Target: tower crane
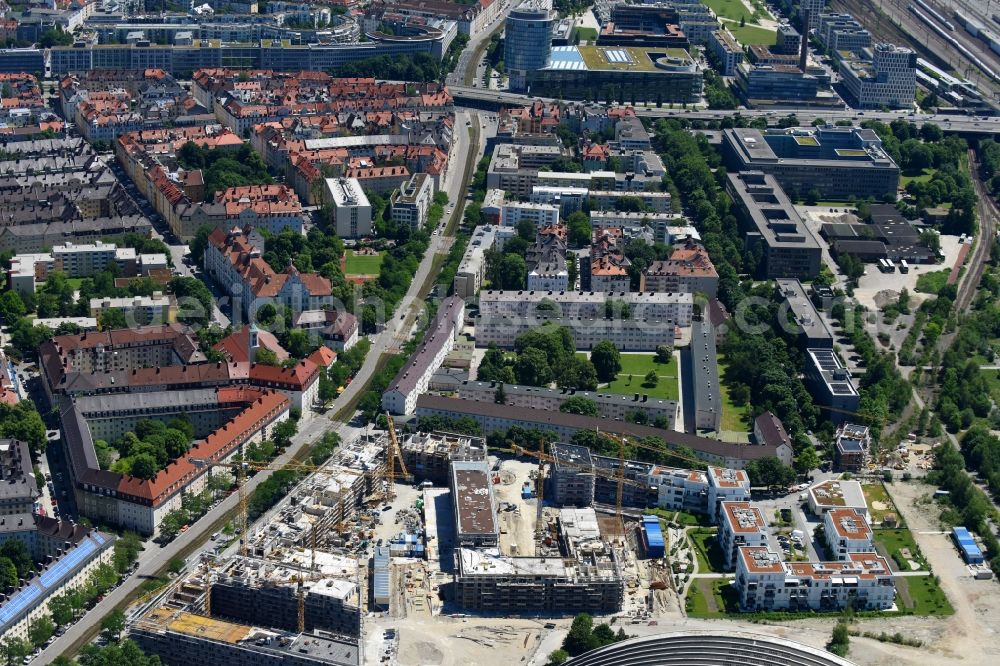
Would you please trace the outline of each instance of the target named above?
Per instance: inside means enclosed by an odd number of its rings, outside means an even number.
[[[394,486],[396,474],[395,473],[395,463],[398,461],[403,478],[407,481],[412,481],[413,477],[409,472],[404,462],[396,434],[396,428],[393,420],[390,414],[386,411],[387,427],[389,438],[389,447],[387,447],[386,472],[386,498],[395,498]]]

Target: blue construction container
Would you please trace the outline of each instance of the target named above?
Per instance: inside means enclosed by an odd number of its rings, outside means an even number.
[[[659,517],[646,515],[642,517],[643,526],[642,530],[644,545],[647,555],[651,558],[661,558],[665,556],[665,542],[661,528]]]
[[[952,537],[961,552],[966,563],[971,564],[980,564],[984,563],[984,557],[973,537],[965,527],[959,526],[953,527]]]

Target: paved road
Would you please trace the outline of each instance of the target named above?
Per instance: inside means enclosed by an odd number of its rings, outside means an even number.
[[[332,416],[367,389],[382,354],[398,346],[408,335],[414,321],[423,308],[423,301],[417,297],[431,275],[436,254],[446,253],[454,239],[438,234],[433,236],[428,250],[395,314],[390,319],[383,330],[372,338],[372,347],[364,363],[353,380],[336,400],[326,414],[316,416],[304,424],[285,453],[274,461],[279,465],[289,462],[307,445],[315,441],[326,432],[334,430],[345,436],[351,429],[346,423],[332,420]],[[149,543],[140,556],[138,570],[41,653],[34,663],[49,663],[97,630],[101,619],[132,596],[144,580],[154,576],[182,552],[202,543],[202,552],[212,546],[206,543],[209,527],[237,508],[238,495],[234,493],[222,501],[189,529],[164,547]],[[481,139],[476,146],[471,146],[466,120],[477,124],[481,122],[478,112],[459,111],[451,171],[445,175],[445,188],[460,217],[464,208],[464,194],[460,190],[465,170],[474,167],[483,152],[484,143]],[[249,494],[272,473],[263,471],[247,481],[246,488]]]
[[[774,121],[790,114],[795,114],[804,125],[819,117],[832,122],[840,120],[877,120],[888,122],[902,118],[919,125],[929,122],[937,124],[947,131],[984,134],[1000,133],[1000,117],[984,117],[954,116],[943,114],[922,114],[912,115],[907,111],[883,112],[875,111],[842,110],[830,111],[804,108],[775,111],[741,109],[737,111],[727,110],[701,110],[673,108],[636,107],[637,115],[651,118],[668,117],[686,118],[690,120],[719,120],[733,117],[736,113],[746,118],[766,117]],[[526,105],[536,101],[555,102],[557,99],[488,90],[456,84],[449,88],[457,103],[482,104]]]

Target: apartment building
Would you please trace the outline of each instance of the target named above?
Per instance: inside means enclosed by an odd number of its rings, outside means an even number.
[[[824,531],[829,556],[839,561],[846,561],[851,553],[875,553],[872,530],[863,514],[855,509],[851,508],[837,508],[826,512],[823,517]]]
[[[669,259],[652,262],[643,273],[639,291],[695,293],[701,294],[714,299],[718,290],[719,276],[705,248],[699,243],[689,240],[673,250]]]
[[[28,446],[25,442],[11,439],[1,439],[0,444],[0,511],[0,516],[15,516],[30,517],[34,512],[34,503],[39,495]]]
[[[790,314],[798,331],[798,344],[801,349],[822,348],[832,349],[834,344],[834,334],[813,303],[800,280],[792,278],[780,278],[775,281],[778,295],[783,301],[783,313]],[[785,318],[780,319],[784,322]]]
[[[634,352],[650,352],[661,346],[673,346],[677,340],[679,322],[673,320],[652,318],[644,319],[607,319],[599,317],[550,316],[546,312],[526,317],[514,315],[505,316],[487,315],[476,318],[476,343],[480,346],[495,345],[504,349],[512,349],[519,335],[543,325],[568,328],[578,350],[589,350],[602,341],[611,341],[619,351]]]
[[[562,404],[571,398],[579,398],[592,401],[597,405],[599,417],[621,421],[630,420],[629,416],[639,412],[646,416],[649,422],[665,418],[671,429],[677,416],[678,405],[676,401],[650,397],[640,393],[628,395],[543,387],[522,386],[514,384],[503,384],[503,391],[506,399],[505,404],[534,410],[559,411]],[[458,388],[458,395],[461,399],[483,402],[494,402],[501,383],[489,381],[474,381],[468,380],[461,383]]]
[[[589,449],[585,447],[561,442],[550,444],[549,453],[553,459],[551,475],[549,481],[551,488],[551,501],[561,507],[569,506],[588,507],[593,504],[595,495],[595,484],[594,463]]]
[[[754,418],[753,433],[753,441],[759,445],[767,445],[779,448],[787,448],[790,452],[793,447],[791,440],[779,418],[770,411],[766,411]],[[782,461],[786,464],[791,464],[791,458]]]
[[[505,226],[498,226],[490,224],[478,226],[474,229],[453,281],[453,293],[460,298],[465,299],[471,298],[478,294],[485,276],[486,264],[486,253],[492,250],[500,250],[506,241],[516,235],[515,227]]]
[[[609,191],[602,189],[595,189],[588,192],[587,199],[592,210],[614,210],[618,201],[625,197],[634,197],[640,199],[647,210],[653,213],[670,213],[672,209],[672,200],[669,192],[638,190]]]
[[[451,351],[464,323],[465,303],[460,297],[452,296],[442,302],[434,319],[429,325],[420,346],[407,361],[382,395],[382,407],[394,414],[401,415],[413,414],[418,397],[427,391],[431,377],[440,366],[447,354]]]
[[[817,515],[822,515],[829,511],[840,508],[854,509],[864,516],[868,515],[867,503],[860,483],[855,480],[845,480],[831,479],[812,486],[808,489],[808,501],[810,510]]]
[[[409,181],[394,192],[389,201],[391,219],[398,224],[407,225],[414,229],[421,229],[426,222],[429,209],[433,203],[434,191],[434,183],[427,173],[415,173]]]
[[[26,544],[36,560],[46,562],[30,579],[18,582],[18,586],[7,594],[0,605],[0,639],[6,642],[16,639],[28,641],[30,628],[41,619],[50,617],[49,602],[56,597],[79,590],[90,583],[90,579],[97,567],[112,562],[116,537],[92,528],[41,516],[33,519],[29,514],[30,529],[17,535]]]
[[[702,319],[692,321],[690,344],[682,354],[693,389],[694,404],[686,407],[687,414],[685,429],[690,432],[703,431],[717,432],[721,426],[722,401],[715,331],[710,322]]]
[[[97,318],[102,311],[117,310],[123,314],[128,323],[141,326],[165,324],[174,324],[177,319],[177,301],[174,296],[157,291],[150,296],[91,298],[90,303],[90,316]]]
[[[497,502],[494,495],[489,463],[485,461],[456,461],[451,461],[450,486],[455,515],[456,535],[456,546],[466,548],[498,548],[500,530],[497,512]]]
[[[735,570],[739,555],[739,549],[745,546],[754,547],[766,547],[768,538],[767,522],[759,508],[748,502],[723,501],[720,505],[720,516],[718,533],[716,538],[724,556],[727,570]]]
[[[850,606],[857,610],[886,610],[895,603],[894,578],[885,559],[872,552],[864,553],[850,553],[845,561],[784,563],[777,554],[764,547],[740,547],[737,563],[736,587],[739,595],[741,609],[745,611],[797,611],[801,610],[834,611]]]
[[[746,232],[746,245],[750,248],[761,246],[762,260],[756,272],[766,278],[792,277],[809,280],[820,272],[821,250],[819,243],[805,225],[774,176],[762,172],[746,171],[727,174],[727,190],[733,198],[737,214]]]
[[[343,238],[358,238],[368,236],[372,234],[372,212],[370,203],[357,178],[325,178],[324,201],[333,207],[333,221],[337,235]]]
[[[415,476],[416,480],[427,480],[441,486],[449,486],[450,478],[451,461],[482,462],[487,461],[487,446],[484,438],[437,432],[423,433],[406,434],[400,441],[400,451],[408,470]]]
[[[123,275],[136,275],[139,267],[137,253],[133,248],[119,247],[111,243],[97,241],[93,243],[81,244],[69,243],[53,246],[49,253],[40,253],[15,255],[11,260],[11,267],[8,273],[11,287],[23,294],[33,294],[39,282],[43,282],[52,271],[60,271],[70,278],[90,277],[114,265]]]
[[[604,319],[607,300],[621,301],[627,305],[634,320],[674,321],[677,326],[690,326],[693,310],[693,299],[691,293],[679,293],[613,292],[605,293],[574,291],[516,291],[488,290],[480,295],[480,318],[528,318],[538,316],[538,305],[543,301],[553,301],[557,303],[563,317]]]
[[[560,210],[558,206],[543,203],[521,202],[507,202],[502,205],[501,222],[502,226],[516,227],[520,221],[527,219],[533,222],[537,228],[551,227],[560,223]]]

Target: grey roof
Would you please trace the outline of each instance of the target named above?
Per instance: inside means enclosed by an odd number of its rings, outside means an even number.
[[[555,468],[558,469],[565,467],[574,472],[579,471],[581,466],[589,468],[593,466],[594,462],[589,449],[583,446],[558,442],[552,444],[550,448],[550,453],[555,461]]]
[[[832,347],[834,335],[808,296],[804,287],[798,279],[781,278],[776,280],[778,291],[788,305],[796,323],[801,329],[800,333],[808,338],[812,344],[819,340],[828,340]]]
[[[25,442],[11,439],[2,439],[0,443],[0,499],[6,500],[22,498],[32,500],[39,495],[34,474],[28,446]]]
[[[781,445],[790,444],[790,439],[780,419],[770,411],[766,411],[758,416],[755,420],[755,430],[760,432],[761,440],[758,444],[765,445],[771,445],[776,447]]]
[[[122,416],[130,412],[141,412],[149,410],[164,409],[174,410],[187,405],[215,405],[218,401],[216,389],[200,389],[148,392],[102,394],[76,397],[77,408],[88,418],[100,417],[102,414]]]
[[[747,212],[756,230],[770,248],[796,248],[820,251],[820,246],[810,231],[806,228],[794,206],[774,176],[757,171],[746,171],[727,174],[730,191]]]
[[[811,348],[806,350],[810,361],[832,394],[838,396],[857,396],[858,393],[848,372],[832,349],[817,349]]]
[[[581,430],[604,431],[636,437],[658,437],[671,446],[685,446],[700,454],[737,460],[752,460],[776,455],[775,447],[768,446],[742,446],[685,433],[624,422],[552,411],[531,410],[485,402],[478,402],[437,396],[428,394],[419,396],[417,400],[418,416],[421,410],[452,412],[459,415],[486,418],[495,423],[499,420],[508,420],[523,423],[543,430],[550,427],[577,431]]]
[[[386,391],[395,391],[407,394],[416,389],[418,381],[434,362],[438,352],[455,333],[455,319],[464,307],[462,299],[453,296],[443,301],[434,320],[429,325],[420,348],[408,359]]]
[[[508,398],[519,396],[540,395],[550,398],[560,398],[564,401],[575,396],[592,400],[600,405],[612,405],[616,404],[642,406],[646,408],[653,407],[665,409],[676,409],[676,401],[652,397],[640,393],[630,394],[605,393],[562,388],[536,387],[511,384],[503,384],[504,391]],[[462,385],[471,389],[493,389],[499,386],[499,382],[481,381],[470,381],[464,381]],[[460,396],[463,391],[459,388]]]

